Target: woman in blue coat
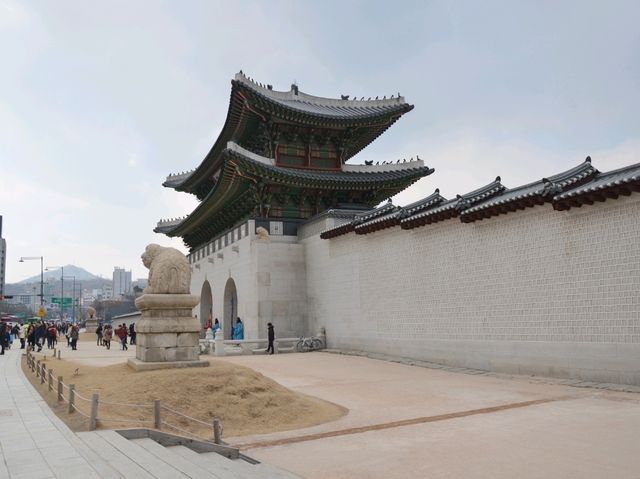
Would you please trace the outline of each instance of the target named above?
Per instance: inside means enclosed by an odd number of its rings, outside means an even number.
[[[233,339],[238,340],[243,340],[244,338],[243,324],[240,318],[238,316],[233,332]]]

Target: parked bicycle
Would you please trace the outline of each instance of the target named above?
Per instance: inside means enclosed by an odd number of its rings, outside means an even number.
[[[319,338],[315,337],[301,337],[296,345],[296,351],[301,352],[307,352],[312,351],[319,350],[323,348],[323,342]]]

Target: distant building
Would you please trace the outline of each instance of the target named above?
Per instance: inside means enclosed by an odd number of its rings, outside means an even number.
[[[112,299],[114,298],[114,294],[112,286],[111,286],[106,285],[102,290],[101,298],[99,299],[106,300]]]
[[[127,294],[130,294],[132,289],[131,283],[132,277],[131,271],[127,271],[123,268],[115,267],[113,274],[113,297],[121,297]]]
[[[0,214],[0,296],[4,296],[5,292],[5,281],[6,259],[6,240],[2,236],[2,217]]]

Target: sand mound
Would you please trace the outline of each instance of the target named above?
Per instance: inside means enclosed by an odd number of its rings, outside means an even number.
[[[225,437],[264,433],[302,428],[334,420],[346,414],[347,410],[337,405],[292,391],[252,369],[218,360],[211,360],[211,366],[204,368],[174,369],[135,372],[124,364],[101,367],[92,367],[65,360],[48,362],[47,367],[54,367],[54,377],[63,376],[66,384],[74,383],[79,394],[89,400],[94,392],[100,393],[100,403],[98,412],[99,428],[134,427],[152,427],[153,412],[151,406],[155,399],[159,399],[164,406],[209,423],[216,417],[222,421]],[[47,392],[46,386],[40,386],[38,379],[36,388],[53,407],[55,412],[74,430],[85,430],[88,422],[77,414],[66,414],[66,404],[57,405],[55,392]],[[203,437],[212,437],[212,427],[194,423],[163,409],[162,420],[172,425]],[[82,412],[88,413],[90,409],[88,402],[80,400],[78,406]],[[35,384],[35,374],[25,369],[26,376]],[[127,404],[141,404],[150,406],[145,408],[133,408]],[[144,425],[130,422],[144,420]],[[169,432],[173,432],[169,426],[162,426]]]

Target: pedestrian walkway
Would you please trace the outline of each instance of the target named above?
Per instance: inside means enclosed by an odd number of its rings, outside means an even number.
[[[46,479],[50,478],[83,479],[106,477],[118,478],[122,476],[109,471],[110,467],[85,446],[67,426],[53,414],[47,405],[23,375],[20,369],[20,362],[23,350],[11,348],[4,356],[0,356],[0,453],[2,457],[0,464],[0,478],[23,479]]]
[[[300,477],[267,464],[253,464],[241,458],[226,458],[215,452],[198,453],[184,446],[165,447],[151,439],[127,439],[116,431],[106,430],[77,433],[72,432],[49,408],[21,371],[20,364],[23,350],[13,349],[0,358],[0,479],[48,479],[53,478],[76,479],[152,479],[156,478],[179,479],[285,479]]]

